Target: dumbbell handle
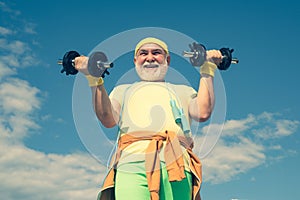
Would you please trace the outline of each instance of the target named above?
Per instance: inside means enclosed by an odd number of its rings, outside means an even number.
[[[107,62],[97,61],[97,67],[103,66],[105,68],[111,68],[112,66],[111,65],[112,63],[111,62]],[[57,62],[58,65],[62,65],[63,63],[62,59],[59,59]],[[75,60],[72,60],[72,63],[74,67],[74,64]]]
[[[183,57],[190,58],[195,57],[193,56],[198,56],[199,52],[198,54],[198,51],[193,52],[189,51],[183,51],[183,55],[182,53]]]
[[[112,62],[107,62],[97,61],[97,66],[98,68],[102,66],[107,69],[110,68],[114,67],[113,66]]]
[[[200,52],[194,51],[196,52],[183,51],[183,56],[189,58],[193,57],[197,57],[199,53]]]
[[[239,62],[240,61],[236,58],[232,58],[231,63],[234,64],[238,64]]]
[[[59,59],[57,62],[58,65],[62,65],[63,63],[62,59]]]
[[[193,57],[197,57],[199,54],[199,52],[195,51],[196,52],[183,51],[183,56],[189,58]],[[231,63],[234,64],[238,64],[239,62],[240,61],[236,58],[232,58]],[[226,58],[226,56],[222,56],[222,60],[224,58]]]

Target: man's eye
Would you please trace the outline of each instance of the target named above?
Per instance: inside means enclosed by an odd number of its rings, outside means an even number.
[[[153,55],[157,55],[162,54],[162,52],[158,50],[157,51],[153,51],[152,53]]]
[[[138,54],[141,55],[147,55],[147,52],[142,51]]]

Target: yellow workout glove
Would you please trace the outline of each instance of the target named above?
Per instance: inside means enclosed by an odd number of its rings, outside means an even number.
[[[100,77],[95,77],[90,75],[86,75],[86,77],[88,81],[90,87],[92,87],[99,86],[104,84],[104,81],[102,77],[98,78]]]
[[[204,64],[200,66],[200,74],[203,75],[201,74],[206,74],[211,76],[214,77],[215,71],[217,69],[217,65],[216,64],[212,62],[207,61],[203,63]]]

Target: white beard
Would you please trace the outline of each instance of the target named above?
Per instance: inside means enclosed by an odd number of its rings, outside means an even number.
[[[164,79],[166,75],[168,67],[167,61],[165,60],[166,61],[162,64],[158,64],[157,62],[152,63],[146,62],[142,65],[136,65],[136,71],[138,75],[142,81],[164,81]]]

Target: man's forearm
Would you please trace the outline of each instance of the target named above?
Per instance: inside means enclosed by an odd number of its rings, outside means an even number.
[[[200,81],[197,98],[197,104],[199,115],[199,119],[200,117],[201,121],[206,121],[210,116],[213,110],[215,100],[213,84],[213,77],[205,74],[203,74],[200,80]]]
[[[101,86],[94,87],[92,88],[93,100],[94,109],[97,117],[100,121],[105,127],[110,128],[116,125],[117,123],[117,115],[114,110],[110,99],[105,88],[104,89],[104,85],[99,85]]]
[[[213,110],[215,98],[214,95],[213,81],[213,77],[209,75],[203,74],[200,79],[198,91],[197,93],[197,97],[190,102],[189,109],[189,113],[191,117],[192,118],[197,121],[202,122],[207,120],[210,116]]]

